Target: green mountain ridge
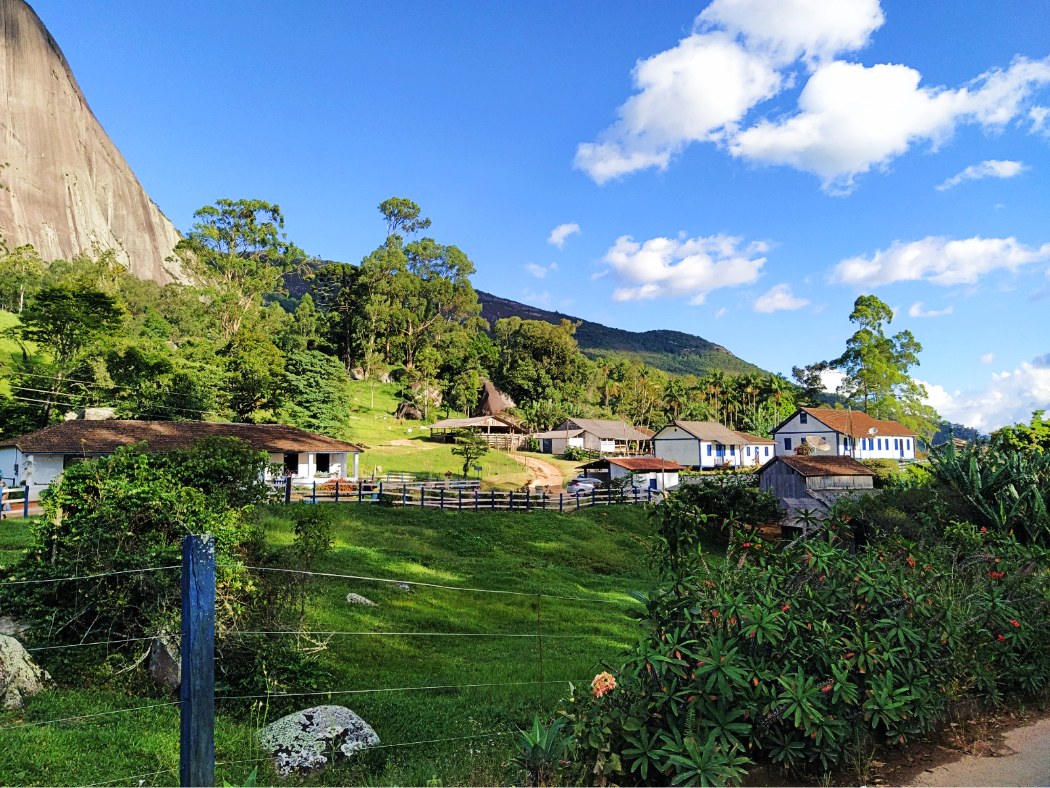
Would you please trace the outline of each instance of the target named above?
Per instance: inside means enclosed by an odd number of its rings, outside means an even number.
[[[698,336],[672,330],[660,329],[638,332],[611,327],[562,313],[538,308],[478,290],[477,294],[482,307],[482,316],[493,325],[496,320],[515,316],[525,320],[536,320],[557,324],[563,319],[578,323],[576,338],[582,351],[591,359],[611,356],[637,358],[650,366],[675,374],[692,374],[701,376],[717,369],[733,374],[759,373],[768,374],[765,370],[740,358],[724,347]]]

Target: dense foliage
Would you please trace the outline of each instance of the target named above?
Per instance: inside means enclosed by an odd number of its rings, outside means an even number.
[[[578,772],[562,777],[602,783],[739,783],[753,764],[766,763],[799,771],[849,769],[862,781],[874,747],[902,745],[944,722],[956,701],[1000,702],[1006,694],[1043,692],[1050,681],[1050,654],[1043,645],[1050,636],[1050,551],[1044,546],[1022,543],[1005,528],[984,527],[954,518],[968,503],[956,503],[954,491],[930,479],[897,485],[876,497],[863,499],[833,515],[819,537],[776,546],[747,531],[736,532],[724,562],[705,552],[701,536],[706,523],[673,495],[658,513],[663,581],[655,591],[639,597],[645,606],[639,639],[609,678],[575,691],[563,704]],[[871,527],[866,550],[853,543],[857,517],[865,517]]]

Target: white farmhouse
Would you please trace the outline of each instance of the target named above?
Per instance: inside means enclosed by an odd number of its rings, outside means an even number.
[[[802,408],[774,429],[776,456],[796,455],[800,445],[805,444],[813,456],[844,456],[859,460],[874,459],[915,460],[916,434],[896,421],[877,420],[862,412],[824,408]]]
[[[684,468],[677,463],[654,457],[630,457],[628,458],[605,458],[581,466],[587,476],[600,479],[607,484],[624,478],[628,479],[631,487],[655,491],[663,491],[679,485],[679,474]]]
[[[37,500],[40,492],[53,482],[69,465],[84,459],[108,455],[121,446],[145,442],[147,451],[160,452],[191,447],[196,440],[207,437],[234,437],[242,440],[257,450],[268,453],[270,463],[283,467],[285,473],[298,483],[341,478],[357,479],[361,446],[285,425],[115,420],[68,420],[31,433],[0,442],[0,476],[13,480],[18,487],[28,483],[30,500]]]
[[[635,455],[648,453],[651,435],[623,421],[578,418],[574,417],[565,421],[554,430],[531,435],[540,442],[540,452],[558,455],[564,454],[567,448],[577,448],[600,453],[604,455]]]
[[[653,452],[656,457],[694,468],[744,467],[761,465],[774,457],[774,444],[772,440],[732,430],[716,422],[676,421],[662,429],[653,436]]]

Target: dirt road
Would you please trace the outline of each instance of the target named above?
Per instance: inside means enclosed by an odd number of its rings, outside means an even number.
[[[965,756],[955,762],[936,767],[920,775],[908,785],[915,786],[1050,786],[1050,718],[1035,723],[1016,728],[1004,734],[1004,743],[999,751],[1007,753],[997,757]]]
[[[560,470],[551,463],[531,457],[509,454],[514,460],[525,465],[531,478],[528,485],[530,488],[547,487],[554,491],[563,488],[563,478]]]

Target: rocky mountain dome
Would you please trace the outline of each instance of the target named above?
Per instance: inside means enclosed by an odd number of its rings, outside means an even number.
[[[93,114],[59,46],[31,7],[23,0],[0,0],[0,230],[10,247],[31,243],[44,260],[64,259],[113,249],[119,261],[138,277],[164,283],[185,279],[181,266],[172,260],[174,247],[181,235],[150,199],[128,165]]]

